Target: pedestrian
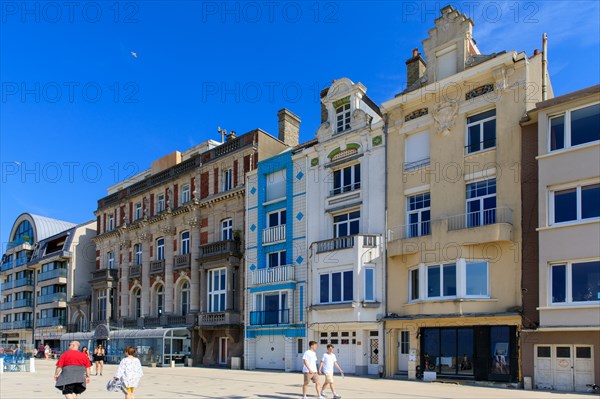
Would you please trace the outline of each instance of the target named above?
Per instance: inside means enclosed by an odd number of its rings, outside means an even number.
[[[47,342],[44,347],[44,355],[47,360],[49,360],[51,358],[52,350]]]
[[[315,341],[309,341],[309,349],[304,352],[303,359],[303,371],[304,381],[302,389],[303,395],[303,399],[307,399],[307,393],[308,387],[312,381],[315,385],[316,392],[319,399],[325,399],[326,397],[322,395],[319,384],[318,374],[320,374],[317,367],[317,354],[316,356],[317,342]]]
[[[69,350],[64,352],[60,357],[56,364],[56,368],[54,378],[56,382],[55,387],[62,391],[66,399],[74,399],[86,390],[86,385],[90,380],[90,374],[92,365],[88,357],[83,353],[79,351],[80,342],[72,340],[69,344]]]
[[[321,392],[323,393],[329,383],[334,399],[338,399],[342,397],[335,392],[333,377],[334,373],[334,365],[343,376],[343,371],[339,365],[336,357],[333,352],[334,346],[331,344],[327,344],[327,352],[323,356],[319,368],[319,372],[325,375],[325,382],[322,387]]]
[[[125,350],[126,357],[122,359],[113,378],[122,381],[125,395],[125,399],[134,399],[134,390],[138,385],[143,373],[141,364],[139,360],[136,356],[137,348],[133,346],[128,346]]]
[[[83,353],[87,356],[90,360],[91,362],[90,354],[87,346],[82,346],[81,351]]]
[[[93,358],[95,365],[95,374],[97,377],[98,373],[98,369],[100,369],[100,376],[102,376],[102,373],[106,354],[105,350],[101,344],[99,344],[94,351]]]

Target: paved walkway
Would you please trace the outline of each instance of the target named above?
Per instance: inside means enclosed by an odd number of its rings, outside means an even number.
[[[301,386],[302,376],[298,373],[269,372],[195,368],[145,368],[140,387],[136,391],[136,399],[153,398],[226,398],[233,399],[252,398],[275,399],[301,399]],[[498,398],[533,399],[568,399],[575,398],[584,399],[594,397],[590,395],[567,394],[467,386],[451,384],[414,382],[394,380],[351,377],[342,378],[338,376],[336,380],[337,391],[344,399],[357,398],[380,399],[378,398],[421,399],[445,398],[452,399],[494,399]],[[0,374],[0,399],[40,399],[65,398],[54,386],[53,374],[55,362],[40,360],[36,362],[36,373],[8,373]],[[106,383],[116,370],[116,365],[107,365],[102,376],[93,376],[87,390],[80,398],[84,399],[107,398],[122,399],[124,395],[114,392],[106,392],[105,387]],[[316,397],[314,389],[310,390],[309,397]]]

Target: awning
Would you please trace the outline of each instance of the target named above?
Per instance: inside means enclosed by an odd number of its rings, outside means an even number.
[[[95,333],[91,332],[77,332],[75,333],[64,333],[60,338],[61,341],[85,341],[93,339]]]

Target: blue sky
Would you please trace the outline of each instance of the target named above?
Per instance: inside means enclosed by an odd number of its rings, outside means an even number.
[[[419,2],[366,1],[322,2],[120,1],[82,1],[73,6],[68,2],[22,2],[1,0],[0,5],[0,161],[1,165],[0,220],[0,242],[6,243],[14,218],[25,211],[79,223],[93,218],[97,200],[106,194],[106,187],[148,167],[153,160],[175,150],[182,151],[208,138],[218,139],[217,126],[243,133],[257,127],[276,135],[278,110],[286,106],[302,117],[301,140],[312,139],[318,127],[320,114],[318,92],[333,80],[345,76],[368,87],[368,95],[379,104],[405,88],[405,62],[414,47],[420,47],[441,8],[448,3],[469,14],[475,23],[474,36],[483,54],[512,49],[530,54],[541,45],[542,32],[549,32],[549,70],[556,95],[600,83],[600,3],[595,1]]]

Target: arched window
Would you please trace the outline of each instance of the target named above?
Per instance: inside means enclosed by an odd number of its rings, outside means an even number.
[[[181,285],[180,292],[180,307],[181,315],[184,316],[188,313],[189,313],[190,307],[190,286],[188,281],[184,281]]]
[[[139,287],[135,287],[132,291],[131,298],[131,315],[136,318],[140,318],[142,316],[141,311],[141,291]]]
[[[190,233],[189,231],[185,231],[181,233],[181,253],[182,255],[189,254],[190,250]]]
[[[164,246],[165,242],[164,238],[160,238],[156,240],[156,260],[164,260],[165,256],[165,250]]]
[[[155,315],[159,317],[162,315],[164,308],[164,289],[162,284],[158,284],[155,288]]]
[[[15,232],[14,236],[12,237],[12,241],[14,241],[18,244],[25,242],[33,243],[33,229],[30,222],[28,220],[24,220],[24,221],[20,223]]]

